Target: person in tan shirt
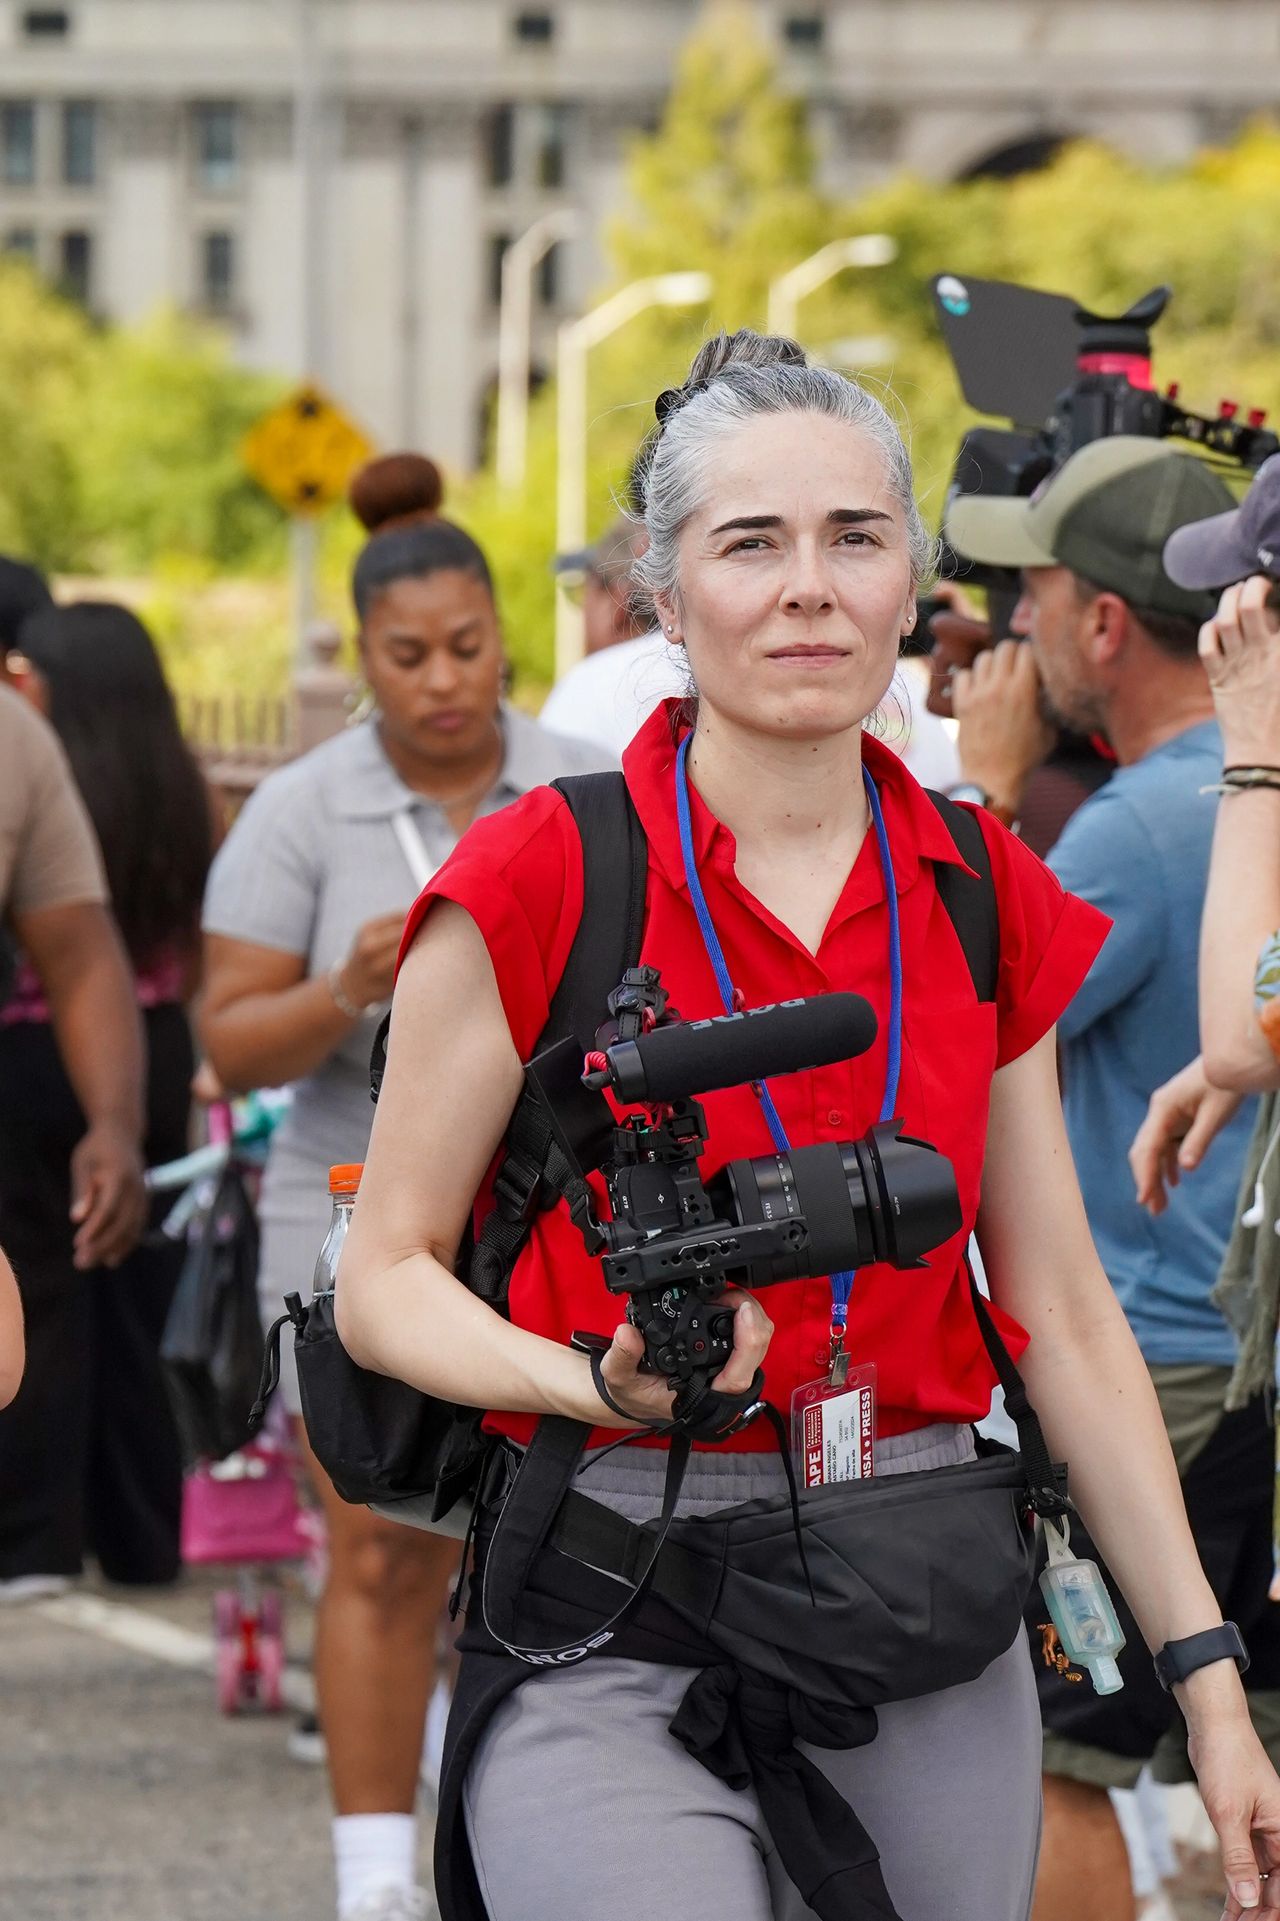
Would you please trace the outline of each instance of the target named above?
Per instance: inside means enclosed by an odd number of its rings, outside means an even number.
[[[96,839],[54,731],[10,685],[0,684],[0,1000],[7,993],[15,944],[27,955],[43,986],[57,1043],[87,1125],[71,1159],[73,1258],[78,1269],[117,1265],[141,1235],[146,1206],[141,1163],[143,1049],[129,966],[107,903],[107,890]],[[21,1318],[15,1302],[9,1311],[10,1280],[0,1271],[0,1381],[15,1389],[20,1366]]]

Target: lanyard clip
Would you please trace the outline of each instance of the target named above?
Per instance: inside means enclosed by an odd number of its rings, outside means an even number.
[[[850,1358],[844,1346],[845,1328],[843,1323],[833,1321],[830,1332],[830,1361],[828,1381],[830,1386],[840,1388],[846,1384],[849,1372]]]

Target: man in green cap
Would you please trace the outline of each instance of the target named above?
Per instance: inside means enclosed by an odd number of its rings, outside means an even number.
[[[1118,763],[1115,775],[1072,816],[1048,859],[1065,888],[1103,908],[1115,923],[1092,971],[1059,1025],[1067,1130],[1096,1246],[1152,1373],[1205,1570],[1226,1616],[1239,1624],[1254,1661],[1246,1680],[1253,1718],[1274,1760],[1280,1750],[1280,1634],[1267,1598],[1272,1558],[1273,1440],[1262,1396],[1240,1411],[1224,1413],[1234,1338],[1210,1297],[1224,1257],[1254,1113],[1250,1102],[1207,1152],[1194,1180],[1172,1189],[1165,1212],[1154,1218],[1137,1204],[1126,1154],[1152,1093],[1198,1051],[1197,946],[1217,801],[1209,789],[1221,777],[1221,742],[1196,640],[1213,598],[1177,586],[1163,568],[1163,547],[1174,530],[1231,506],[1229,491],[1199,458],[1156,439],[1115,436],[1081,448],[1028,499],[953,497],[944,530],[956,552],[983,563],[1022,569],[1023,592],[1012,622],[1015,635],[955,678],[961,769],[973,792],[1015,818],[1025,781],[1048,745],[1047,719],[1105,738]],[[1134,1908],[1127,1854],[1107,1789],[1132,1785],[1147,1762],[1162,1780],[1191,1780],[1182,1715],[1157,1681],[1138,1626],[1116,1596],[1129,1645],[1121,1657],[1124,1689],[1104,1697],[1039,1660],[1043,1608],[1037,1592],[1027,1619],[1034,1636],[1044,1727],[1045,1829],[1034,1921],[1132,1921]],[[1073,1519],[1073,1551],[1100,1559]]]

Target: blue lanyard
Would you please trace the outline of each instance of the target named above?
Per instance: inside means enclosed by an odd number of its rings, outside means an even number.
[[[894,1118],[901,1067],[902,975],[899,913],[892,857],[876,784],[864,765],[862,775],[875,831],[889,917],[890,1011],[885,1089],[880,1112],[881,1122]],[[738,1001],[702,887],[694,851],[687,772],[691,734],[685,736],[677,752],[675,773],[677,818],[686,882],[726,1014],[737,1011]],[[841,1344],[847,1320],[848,1304],[855,1275],[853,1270],[831,1274],[833,1338],[838,1333]],[[778,1153],[790,1153],[790,1144],[767,1083],[758,1083],[755,1088]]]

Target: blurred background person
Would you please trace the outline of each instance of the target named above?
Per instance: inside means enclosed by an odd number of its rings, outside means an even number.
[[[130,1122],[128,1231],[86,1240],[72,1229],[74,1161],[87,1126],[81,1070],[87,1060],[106,1078],[125,1065],[114,1029],[128,1027],[127,1059],[136,1058],[139,1009],[145,1030],[144,1155],[155,1163],[187,1151],[193,1052],[185,1006],[197,980],[200,903],[213,845],[210,806],[203,778],[181,735],[171,694],[149,636],[134,614],[115,604],[90,602],[38,610],[20,632],[24,688],[59,736],[100,845],[112,906],[129,962],[129,1008],[86,1023],[69,1050],[62,1049],[41,941],[20,916],[14,925],[19,947],[11,989],[0,1012],[0,1223],[21,1277],[30,1359],[25,1387],[0,1424],[0,1535],[8,1577],[30,1584],[77,1573],[87,1546],[110,1580],[141,1585],[171,1581],[178,1573],[182,1462],[157,1353],[183,1254],[181,1245],[136,1243],[141,1217],[135,1122]]]
[[[1179,1192],[1162,1220],[1135,1203],[1126,1155],[1150,1095],[1197,1046],[1197,938],[1208,873],[1222,745],[1196,639],[1212,599],[1178,586],[1162,569],[1164,542],[1177,528],[1230,504],[1228,489],[1199,458],[1162,441],[1114,435],[1077,451],[1029,500],[958,496],[948,509],[947,535],[957,550],[982,563],[1022,568],[1023,591],[1012,624],[1027,644],[1007,641],[955,676],[955,711],[980,723],[982,785],[1018,810],[1026,779],[1049,743],[1042,698],[1055,718],[1082,733],[1101,732],[1117,756],[1117,772],[1074,813],[1048,859],[1063,886],[1109,913],[1114,927],[1080,992],[1059,1022],[1067,1131],[1095,1243],[1153,1377],[1204,1569],[1225,1615],[1239,1622],[1254,1660],[1245,1682],[1251,1716],[1269,1754],[1280,1754],[1280,1626],[1269,1603],[1275,1453],[1265,1396],[1226,1411],[1236,1340],[1214,1300],[1253,1116],[1242,1112],[1216,1142],[1198,1183]],[[1121,1662],[1125,1688],[1111,1697],[1061,1685],[1050,1669],[1039,1667],[1044,1725],[1045,1825],[1034,1921],[1130,1921],[1134,1908],[1127,1851],[1107,1789],[1132,1786],[1149,1761],[1159,1781],[1191,1780],[1182,1720],[1146,1658],[1135,1622],[1118,1601],[1129,1646]],[[1088,1556],[1085,1537],[1073,1521],[1073,1551]],[[1027,1619],[1033,1628],[1044,1611],[1036,1592]]]
[[[45,578],[35,567],[8,556],[0,556],[0,652],[6,654],[17,649],[21,628],[29,616],[53,604],[53,598]]]
[[[205,905],[207,980],[201,1029],[211,1063],[229,1088],[293,1084],[293,1105],[273,1138],[261,1195],[263,1315],[274,1320],[290,1290],[306,1295],[329,1218],[328,1167],[363,1160],[370,1134],[369,1053],[377,1022],[389,999],[406,910],[473,820],[560,775],[612,766],[609,754],[550,732],[502,700],[508,665],[487,560],[470,535],[437,514],[443,489],[433,462],[402,453],[369,462],[352,482],[350,503],[371,535],[354,566],[360,664],[374,704],[372,715],[264,781],[240,814],[214,864]],[[290,1342],[282,1348],[283,1389],[329,1528],[330,1563],[316,1624],[315,1665],[319,1711],[336,1811],[334,1838],[339,1912],[345,1921],[407,1921],[428,1911],[417,1881],[416,1805],[427,1708],[435,1680],[437,1623],[459,1550],[456,1541],[391,1522],[340,1501],[306,1444]]]
[[[541,710],[541,724],[564,734],[602,747],[619,759],[645,719],[665,698],[684,693],[687,675],[678,654],[638,611],[631,566],[643,542],[643,530],[619,516],[592,548],[556,556],[555,571],[581,599],[585,655],[555,683]]]
[[[1280,1004],[1276,1003],[1280,979],[1273,950],[1264,978],[1259,977],[1259,960],[1280,931],[1280,617],[1274,583],[1280,549],[1280,457],[1264,462],[1239,508],[1182,529],[1170,542],[1166,560],[1175,576],[1190,586],[1223,589],[1217,611],[1201,632],[1200,647],[1221,732],[1223,795],[1217,818],[1201,942],[1201,1041],[1208,1078],[1218,1088],[1245,1093],[1280,1085]]]
[[[72,1260],[77,1270],[118,1262],[138,1238],[145,1209],[140,1150],[142,1047],[126,956],[108,907],[106,881],[95,835],[57,736],[7,681],[12,649],[0,654],[0,1002],[9,994],[20,949],[40,979],[56,1044],[82,1110],[84,1124],[70,1154],[66,1219],[70,1222]],[[11,1539],[0,1513],[0,1594],[15,1598],[25,1556],[19,1522]],[[0,1095],[21,1107],[24,1090],[17,1086]],[[38,1323],[30,1345],[38,1360],[42,1343]],[[0,1229],[13,1216],[0,1211]]]
[[[1228,1248],[1215,1298],[1237,1334],[1239,1350],[1227,1397],[1228,1408],[1242,1406],[1274,1386],[1280,1295],[1280,1245],[1273,1230],[1280,1217],[1280,821],[1280,620],[1273,577],[1280,548],[1280,457],[1271,457],[1259,470],[1240,507],[1180,529],[1166,546],[1165,566],[1187,588],[1224,588],[1217,610],[1201,631],[1200,647],[1222,736],[1222,783],[1200,939],[1200,1056],[1156,1091],[1129,1155],[1140,1201],[1158,1215],[1182,1176],[1195,1174],[1216,1137],[1253,1091],[1263,1095],[1245,1163]]]

